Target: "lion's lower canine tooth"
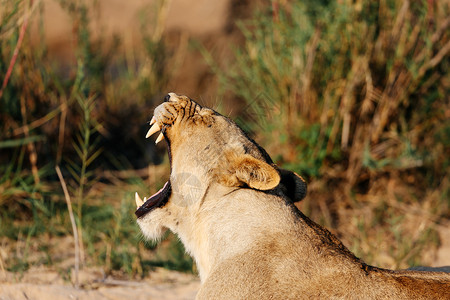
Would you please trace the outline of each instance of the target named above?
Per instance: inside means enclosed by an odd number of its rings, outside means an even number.
[[[164,139],[164,135],[161,133],[160,133],[156,141],[155,140],[155,144],[157,144],[162,140]]]
[[[150,137],[150,136],[159,131],[160,131],[160,126],[156,123],[154,123],[147,133],[146,136],[146,138]]]
[[[135,195],[135,199],[137,207],[138,208],[144,204],[144,203],[136,191]]]

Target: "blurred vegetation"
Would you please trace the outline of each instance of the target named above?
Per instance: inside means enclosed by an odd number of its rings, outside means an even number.
[[[59,239],[73,234],[63,193],[55,172],[55,166],[60,165],[69,189],[79,237],[81,266],[102,265],[107,273],[117,270],[133,275],[143,276],[153,266],[164,266],[192,271],[192,260],[180,252],[180,244],[172,235],[168,239],[168,245],[159,247],[173,254],[162,257],[154,244],[145,244],[135,221],[133,195],[136,189],[148,195],[145,178],[150,175],[143,171],[151,163],[160,163],[154,149],[143,139],[150,116],[141,112],[150,112],[160,98],[169,77],[164,66],[170,63],[161,35],[142,28],[143,50],[123,49],[119,38],[92,37],[90,23],[96,13],[95,3],[79,1],[63,0],[58,2],[71,18],[74,37],[74,56],[72,61],[58,62],[50,56],[45,42],[37,43],[32,34],[39,34],[38,40],[45,41],[43,26],[43,3],[39,1],[2,1],[0,21],[0,71],[2,83],[0,101],[0,236],[3,250],[0,254],[1,269],[23,272],[32,265],[63,265],[66,260],[73,261],[73,246],[59,245]],[[158,3],[157,14],[163,3]],[[120,173],[129,169],[138,171]],[[38,29],[29,27],[32,22]]]
[[[276,142],[281,134],[282,148],[291,153],[283,153],[282,160],[291,163],[298,162],[293,167],[311,176],[320,176],[322,167],[347,160],[347,179],[352,187],[365,171],[387,168],[405,169],[425,166],[431,181],[437,183],[449,166],[448,148],[443,147],[447,142],[449,126],[447,93],[449,88],[448,75],[449,58],[448,3],[440,2],[431,7],[427,7],[427,2],[391,1],[359,1],[355,5],[348,1],[328,1],[323,6],[314,2],[302,1],[283,6],[273,15],[263,13],[253,20],[240,24],[246,39],[245,46],[236,53],[236,68],[224,74],[224,89],[230,89],[249,104],[248,110],[272,129],[274,134],[263,138]],[[272,114],[267,114],[267,107],[277,108]]]
[[[220,94],[236,97],[245,104],[238,120],[273,157],[276,162],[309,178],[309,196],[301,203],[303,211],[338,234],[349,247],[368,262],[387,267],[406,267],[423,262],[422,252],[438,243],[437,228],[450,217],[450,108],[449,95],[450,7],[448,1],[274,1],[262,6],[252,18],[238,23],[245,39],[225,69],[210,54],[203,53],[220,81]],[[153,164],[162,163],[154,148],[143,139],[150,116],[141,112],[149,112],[157,104],[180,63],[178,53],[187,49],[168,48],[161,34],[162,22],[158,15],[166,1],[159,1],[153,18],[155,31],[142,28],[142,49],[124,49],[120,38],[93,37],[89,25],[96,12],[96,5],[72,0],[61,0],[60,4],[72,19],[75,56],[64,64],[51,59],[45,42],[32,43],[30,21],[35,21],[39,41],[44,41],[42,1],[2,1],[0,16],[0,268],[21,273],[33,265],[62,265],[66,274],[71,272],[73,255],[72,230],[62,189],[54,170],[59,164],[67,182],[80,238],[82,266],[101,265],[107,273],[118,270],[131,276],[144,276],[154,265],[191,272],[195,268],[178,240],[172,235],[158,245],[144,243],[134,220],[133,192],[148,194],[149,187],[155,191],[163,184],[154,178],[168,178],[166,161],[161,168]]]
[[[235,64],[223,72],[214,62],[209,61],[220,77],[223,92],[235,94],[246,103],[241,124],[258,135],[258,139],[275,157],[275,162],[310,178],[311,183],[305,209],[317,220],[324,218],[323,223],[348,237],[352,231],[346,224],[357,227],[347,219],[351,210],[354,216],[367,205],[379,215],[363,217],[359,222],[360,231],[355,236],[365,232],[376,236],[372,226],[386,228],[383,238],[393,241],[400,248],[391,251],[395,261],[387,265],[395,267],[420,263],[418,254],[423,247],[436,239],[433,225],[450,217],[449,181],[450,177],[450,104],[449,99],[450,1],[362,1],[273,1],[272,5],[252,19],[241,23],[240,27],[245,37],[245,44],[235,52]],[[403,208],[417,206],[418,210],[433,216],[425,229],[406,245],[398,239],[408,233]],[[371,254],[356,245],[353,249],[365,258]],[[356,242],[350,240],[345,243],[350,246]]]

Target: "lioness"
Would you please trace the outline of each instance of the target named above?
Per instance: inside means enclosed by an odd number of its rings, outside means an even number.
[[[166,139],[171,165],[170,179],[159,192],[144,201],[136,194],[138,223],[144,235],[150,239],[159,239],[167,228],[177,234],[197,264],[202,284],[196,299],[309,299],[313,298],[332,299],[450,299],[450,275],[445,273],[409,271],[392,271],[369,266],[355,256],[330,232],[312,221],[300,212],[293,203],[304,198],[306,191],[306,185],[302,178],[295,173],[278,168],[264,150],[244,133],[235,123],[211,109],[201,106],[187,97],[170,93],[162,104],[156,108],[147,137],[161,130],[157,142]]]

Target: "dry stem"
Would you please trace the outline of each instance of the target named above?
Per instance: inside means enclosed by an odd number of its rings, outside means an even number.
[[[79,243],[78,232],[75,220],[72,209],[72,206],[69,193],[65,182],[62,174],[58,165],[55,168],[58,176],[60,180],[64,193],[72,226],[73,234],[74,232],[75,254],[75,287],[79,289],[79,282],[78,277],[80,261],[80,256]]]

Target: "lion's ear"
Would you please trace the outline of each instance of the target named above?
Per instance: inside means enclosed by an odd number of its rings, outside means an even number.
[[[248,154],[242,154],[238,155],[228,155],[228,161],[227,172],[223,173],[222,174],[221,182],[229,186],[239,186],[246,185],[252,188],[260,190],[269,190],[274,188],[280,183],[280,176],[275,168],[269,164],[254,157]]]
[[[280,186],[282,187],[283,191],[287,197],[291,199],[294,203],[302,200],[306,195],[307,189],[307,185],[305,181],[301,176],[294,172],[288,170],[280,169],[279,170],[281,178]]]
[[[235,160],[234,163],[236,177],[241,181],[245,183],[250,187],[260,190],[269,190],[275,188],[279,184],[280,180],[280,176],[277,171],[274,167],[265,162],[255,158],[248,154],[239,155]]]

